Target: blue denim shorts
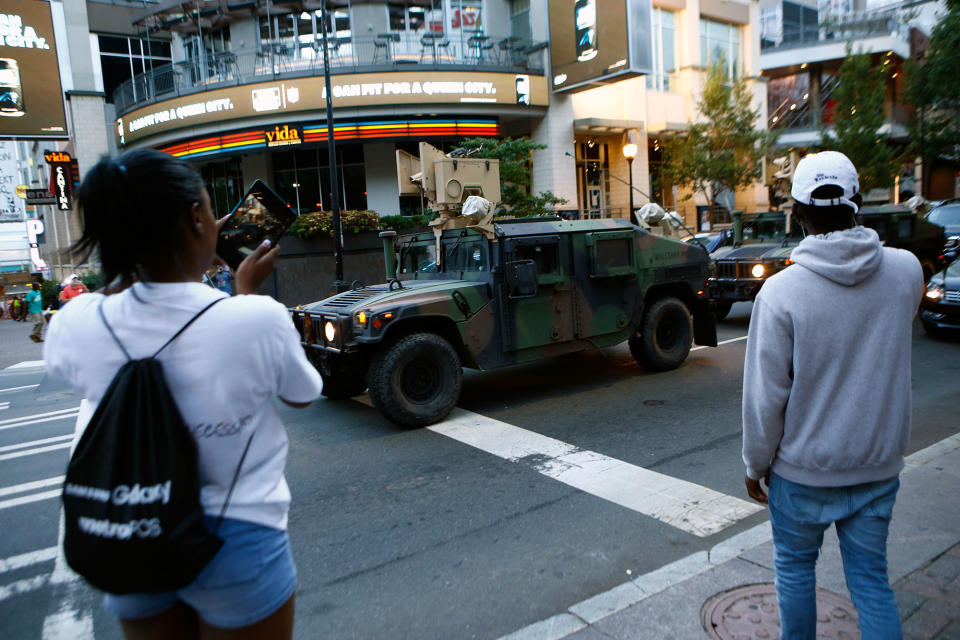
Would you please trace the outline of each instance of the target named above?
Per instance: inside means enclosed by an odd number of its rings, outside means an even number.
[[[297,578],[287,532],[244,521],[224,519],[218,534],[225,542],[218,553],[191,584],[181,590],[161,593],[119,595],[105,594],[104,603],[106,611],[122,619],[138,619],[157,615],[171,608],[181,601],[195,610],[206,623],[220,628],[239,628],[251,625],[264,619],[279,609],[294,594]],[[209,516],[204,519],[211,531],[215,529],[218,518]]]

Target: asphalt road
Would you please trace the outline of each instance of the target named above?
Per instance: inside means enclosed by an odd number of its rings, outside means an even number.
[[[516,460],[495,455],[432,430],[404,430],[393,425],[360,401],[319,401],[305,410],[281,409],[291,440],[288,475],[293,495],[290,530],[300,578],[295,636],[299,638],[423,639],[496,638],[565,610],[569,606],[718,542],[763,521],[765,513],[744,516],[714,535],[696,536],[660,514],[655,517],[550,477],[551,463],[528,454]],[[720,348],[696,350],[678,371],[649,374],[633,362],[625,345],[492,373],[468,372],[460,405],[484,425],[502,426],[509,438],[551,439],[629,465],[635,472],[654,471],[667,481],[684,481],[730,496],[745,498],[740,450],[739,404],[743,354],[750,304],[738,304],[719,330]],[[56,565],[59,507],[55,494],[67,460],[66,437],[74,431],[72,413],[37,416],[78,406],[78,398],[45,384],[41,370],[5,369],[0,378],[0,639],[120,638],[118,624],[102,612],[97,595]],[[911,453],[960,431],[955,407],[960,393],[960,340],[932,340],[917,327],[914,338],[914,429]],[[596,481],[615,483],[613,471]]]

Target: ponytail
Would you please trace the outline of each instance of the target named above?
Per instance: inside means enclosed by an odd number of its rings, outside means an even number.
[[[111,283],[117,278],[128,282],[134,280],[142,265],[148,269],[172,260],[181,246],[181,221],[190,211],[193,203],[200,201],[204,187],[202,179],[187,163],[168,154],[149,149],[136,149],[112,159],[105,156],[88,172],[77,192],[78,205],[83,219],[83,235],[69,250],[83,262],[94,252],[98,252],[106,283]]]

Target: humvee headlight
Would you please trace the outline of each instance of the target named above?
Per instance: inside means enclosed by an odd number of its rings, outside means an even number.
[[[927,288],[925,296],[932,301],[936,301],[940,300],[943,296],[943,289],[937,286],[934,286]]]
[[[367,321],[367,316],[365,312],[361,311],[358,315],[358,321],[361,325],[365,325]]]
[[[336,334],[336,331],[334,325],[331,321],[327,321],[324,326],[324,334],[328,342],[333,342]]]
[[[751,268],[751,273],[754,278],[763,278],[765,271],[765,267],[761,264],[756,264]]]

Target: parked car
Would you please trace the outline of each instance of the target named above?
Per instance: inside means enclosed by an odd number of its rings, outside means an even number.
[[[948,245],[944,253],[945,260],[953,261],[942,271],[932,276],[927,283],[926,290],[921,303],[920,319],[925,329],[929,334],[937,334],[949,330],[960,330],[960,260],[956,259],[960,251],[960,239],[953,239]]]
[[[925,216],[925,220],[932,223],[943,227],[947,238],[960,238],[960,198],[946,200],[933,207]]]

